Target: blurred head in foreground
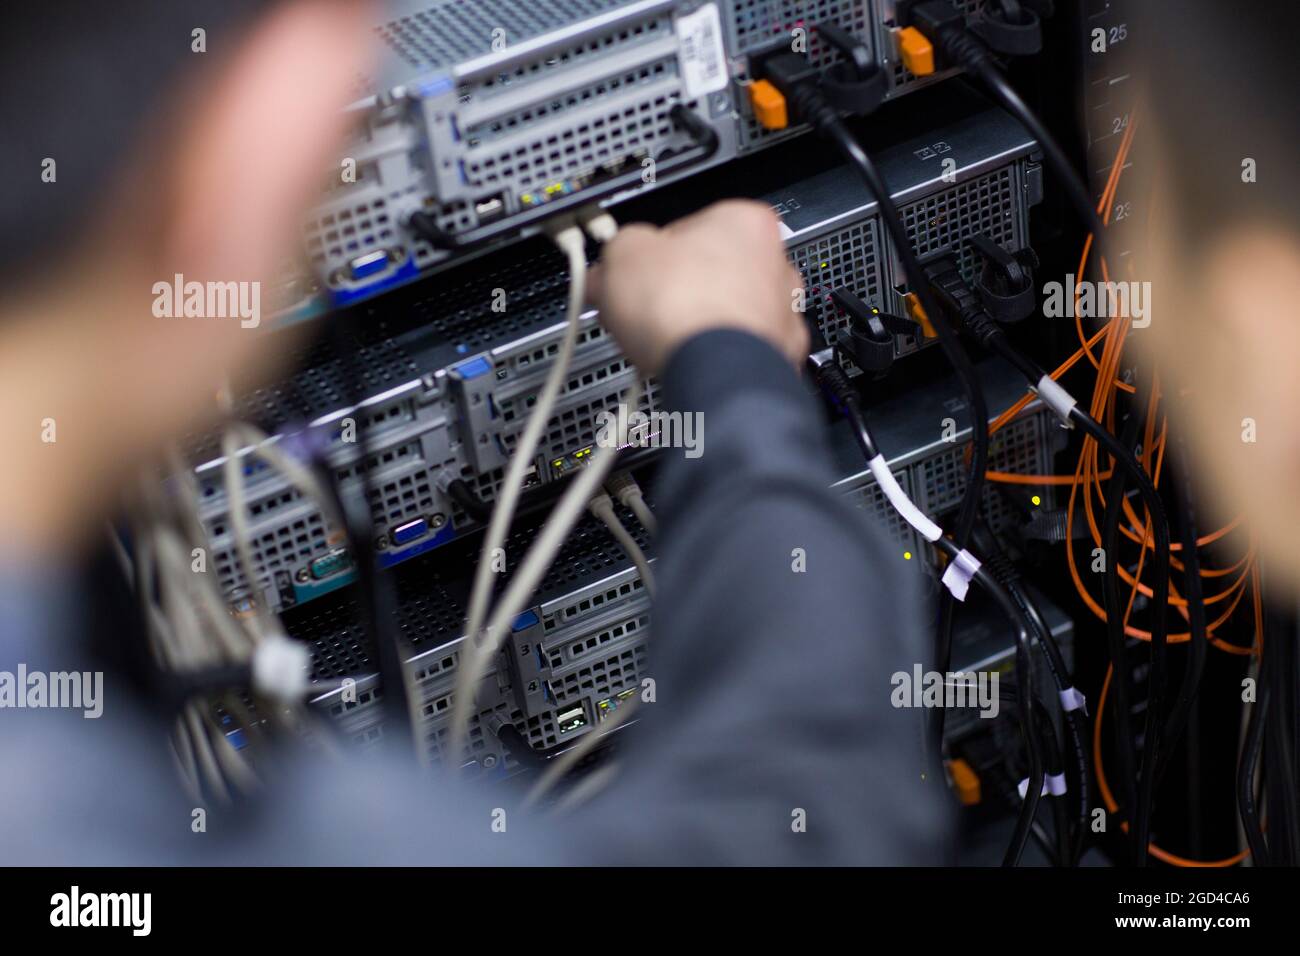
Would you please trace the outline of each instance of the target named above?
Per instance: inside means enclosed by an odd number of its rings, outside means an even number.
[[[348,122],[344,109],[368,63],[370,4],[348,0],[229,0],[160,0],[122,5],[82,0],[56,0],[7,10],[0,45],[0,219],[6,227],[0,241],[0,408],[0,443],[7,461],[0,473],[0,535],[10,553],[38,556],[85,540],[135,471],[169,441],[217,416],[216,395],[227,374],[255,375],[284,359],[283,341],[270,344],[258,317],[187,317],[176,308],[159,314],[159,288],[176,282],[258,290],[296,250],[302,212],[338,161]]]
[[[1136,16],[1135,69],[1144,91],[1134,143],[1139,201],[1149,205],[1151,217],[1139,279],[1151,280],[1151,326],[1131,332],[1130,341],[1158,367],[1172,420],[1193,450],[1193,484],[1219,522],[1242,514],[1260,536],[1270,586],[1290,590],[1300,585],[1300,266],[1300,194],[1295,91],[1300,88],[1295,45],[1300,16],[1295,4],[1226,5],[1216,0],[1142,0],[1128,5]]]

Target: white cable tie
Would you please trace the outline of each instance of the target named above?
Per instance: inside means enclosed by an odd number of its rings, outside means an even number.
[[[1076,688],[1072,686],[1058,692],[1062,708],[1066,713],[1076,710],[1082,710],[1086,716],[1087,712],[1086,707],[1086,696]]]
[[[981,562],[967,550],[962,549],[949,563],[942,577],[942,582],[958,601],[964,601],[968,590],[970,581],[981,566]]]
[[[281,634],[272,634],[258,644],[253,653],[251,663],[253,685],[256,691],[268,697],[285,702],[301,702],[309,686],[310,655],[305,646]]]
[[[937,541],[942,535],[942,529],[927,517],[912,501],[903,490],[889,468],[883,456],[879,454],[868,462],[868,467],[893,507],[909,524],[929,541]]]
[[[1054,775],[1045,775],[1040,795],[1063,796],[1067,791],[1067,782],[1064,774],[1056,774]],[[1029,784],[1028,778],[1023,778],[1018,785],[1018,793],[1022,799],[1026,796]]]
[[[1070,411],[1077,404],[1077,400],[1048,374],[1044,374],[1034,388],[1039,397],[1062,421],[1066,427],[1073,427],[1070,417]]]

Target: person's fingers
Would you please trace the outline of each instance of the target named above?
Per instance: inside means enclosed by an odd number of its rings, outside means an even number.
[[[601,263],[588,265],[584,295],[584,305],[599,309],[602,298],[604,275],[605,270]]]
[[[801,319],[797,319],[792,325],[790,342],[791,348],[790,357],[797,369],[802,369],[804,362],[808,356],[810,339],[808,330],[805,324]]]
[[[682,232],[701,230],[728,232],[757,237],[775,236],[779,230],[775,213],[765,204],[750,199],[726,199],[718,202],[697,213],[677,221],[668,227],[669,231]]]
[[[603,246],[601,264],[588,271],[587,301],[598,309],[603,307],[609,290],[604,279],[610,272],[621,274],[625,268],[635,268],[638,260],[647,261],[652,258],[650,253],[660,236],[660,231],[657,227],[644,223],[631,223],[621,227],[613,239]]]
[[[805,285],[802,274],[799,270],[789,263],[782,254],[781,264],[785,269],[785,273],[787,280],[787,286],[790,292],[792,302],[796,293],[803,291],[805,289]]]
[[[629,256],[653,243],[661,234],[668,231],[645,222],[634,222],[623,225],[609,242],[604,245],[603,255],[605,259],[624,258]]]

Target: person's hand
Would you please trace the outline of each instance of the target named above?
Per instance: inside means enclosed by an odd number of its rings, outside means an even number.
[[[600,319],[640,371],[651,376],[660,372],[676,348],[697,334],[714,329],[738,329],[766,340],[798,367],[807,355],[808,335],[799,307],[803,279],[787,260],[775,212],[759,202],[731,200],[717,204],[663,228],[642,224],[625,225],[605,248],[600,266],[592,271],[588,296],[600,312]]]

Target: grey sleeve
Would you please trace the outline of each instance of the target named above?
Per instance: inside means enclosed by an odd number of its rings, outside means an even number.
[[[891,675],[923,661],[915,570],[875,523],[829,489],[834,477],[818,411],[787,361],[756,337],[720,330],[695,337],[675,354],[662,380],[669,409],[703,415],[703,452],[693,459],[670,449],[655,496],[660,509],[661,541],[652,649],[655,703],[644,705],[626,751],[626,774],[585,817],[588,830],[602,835],[589,849],[609,862],[822,863],[868,864],[936,862],[947,824],[936,786],[922,784],[921,716],[890,706]]]

